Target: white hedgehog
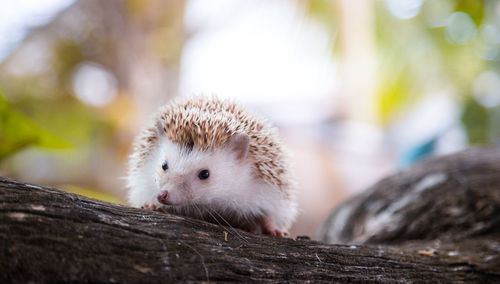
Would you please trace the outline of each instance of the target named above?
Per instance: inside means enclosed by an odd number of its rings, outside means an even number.
[[[175,101],[163,107],[154,120],[154,125],[144,130],[134,143],[134,153],[130,156],[128,182],[129,192],[129,201],[133,206],[171,212],[217,222],[223,218],[223,222],[256,233],[284,236],[297,215],[297,205],[295,201],[294,184],[290,171],[287,156],[277,135],[277,131],[263,120],[251,114],[232,101],[222,100],[215,97],[207,98],[200,97]]]

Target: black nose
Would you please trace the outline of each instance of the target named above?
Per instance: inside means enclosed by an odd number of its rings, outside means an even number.
[[[168,205],[167,196],[168,198],[168,193],[169,192],[165,191],[161,193],[160,193],[157,198],[158,201],[163,204]]]

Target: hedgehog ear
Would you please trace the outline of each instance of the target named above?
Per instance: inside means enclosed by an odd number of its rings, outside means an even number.
[[[249,149],[250,138],[247,134],[243,133],[239,133],[241,134],[236,134],[230,139],[229,144],[230,149],[236,154],[236,160],[239,161],[244,161],[247,157]]]
[[[160,118],[156,122],[156,126],[157,132],[160,137],[163,136],[164,136],[165,132],[163,127],[165,124],[164,120]]]

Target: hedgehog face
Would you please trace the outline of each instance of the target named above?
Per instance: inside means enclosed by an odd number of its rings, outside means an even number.
[[[160,154],[156,163],[156,174],[155,179],[158,189],[158,201],[165,205],[188,205],[193,204],[208,205],[224,201],[236,190],[241,188],[241,183],[248,184],[248,180],[252,177],[250,164],[247,160],[247,156],[249,144],[249,137],[245,134],[236,134],[225,146],[215,151],[204,151],[194,146],[190,148],[182,146],[165,138],[159,143]]]

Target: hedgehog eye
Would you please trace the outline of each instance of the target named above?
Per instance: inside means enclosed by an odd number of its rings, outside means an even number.
[[[163,162],[162,167],[162,168],[165,172],[168,168],[168,164],[165,160],[165,162]]]
[[[201,170],[198,175],[199,179],[202,180],[208,179],[210,175],[209,171],[205,169],[206,170]]]

